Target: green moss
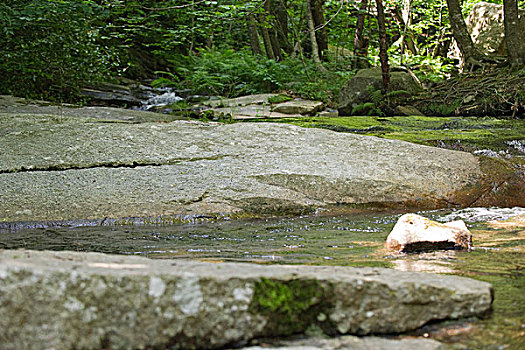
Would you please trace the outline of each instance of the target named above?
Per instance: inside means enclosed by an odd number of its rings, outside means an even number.
[[[268,102],[272,104],[280,103],[293,100],[294,99],[288,96],[279,94],[280,95],[274,96],[272,96],[268,98]]]
[[[278,281],[262,278],[255,283],[254,294],[250,308],[254,313],[266,315],[270,321],[267,327],[274,329],[278,329],[286,334],[291,334],[304,331],[315,321],[320,309],[321,303],[323,300],[324,289],[320,282],[315,280],[300,280]]]
[[[496,151],[509,148],[504,142],[514,140],[521,140],[525,134],[525,120],[509,119],[501,119],[490,117],[437,117],[415,116],[382,117],[362,116],[355,116],[351,117],[339,117],[335,118],[323,117],[268,119],[262,121],[288,123],[303,127],[323,128],[339,132],[347,132],[398,140],[433,146],[438,146],[468,151],[489,148]]]

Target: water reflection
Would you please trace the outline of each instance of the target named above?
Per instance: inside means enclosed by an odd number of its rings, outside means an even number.
[[[41,228],[0,234],[0,248],[14,248],[86,251],[138,255],[155,258],[195,259],[214,262],[235,261],[262,263],[389,267],[405,271],[448,273],[475,278],[492,283],[495,290],[494,312],[488,319],[475,322],[473,326],[453,322],[446,325],[426,326],[420,330],[428,336],[446,343],[460,343],[469,348],[521,348],[525,323],[523,316],[525,312],[525,235],[522,228],[504,226],[492,227],[479,220],[505,219],[509,215],[516,215],[525,211],[522,207],[506,210],[480,208],[452,212],[434,211],[420,214],[433,220],[444,221],[465,218],[473,235],[474,247],[472,251],[442,251],[414,254],[394,254],[384,249],[385,240],[400,215],[392,214],[377,215],[373,214],[348,217],[304,217],[258,220],[207,222],[174,225],[132,226],[91,226],[64,228]]]
[[[412,254],[404,254],[397,259],[392,261],[393,264],[393,268],[403,271],[439,273],[452,273],[457,272],[454,268],[454,263],[456,260],[456,256],[457,251],[447,250],[449,251],[439,251],[426,253]]]

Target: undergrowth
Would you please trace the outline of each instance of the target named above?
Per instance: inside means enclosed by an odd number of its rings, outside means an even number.
[[[159,78],[154,81],[154,86],[169,86],[179,88],[190,89],[193,93],[223,96],[228,98],[251,94],[277,92],[287,92],[292,95],[304,98],[318,100],[334,106],[341,87],[354,73],[345,62],[331,63],[325,63],[327,71],[322,73],[311,60],[302,60],[298,58],[287,58],[281,61],[272,60],[259,56],[254,56],[247,51],[236,51],[229,49],[212,49],[210,50],[201,50],[195,55],[173,57],[172,62],[176,69],[176,73],[162,72],[157,72]]]

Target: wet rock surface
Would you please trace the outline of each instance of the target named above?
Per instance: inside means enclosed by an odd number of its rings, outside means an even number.
[[[378,268],[271,266],[244,264],[218,264],[107,255],[94,253],[48,252],[0,250],[0,339],[3,349],[98,348],[126,349],[169,346],[176,349],[215,348],[246,342],[256,337],[287,335],[315,327],[329,334],[374,334],[400,332],[417,328],[432,320],[480,315],[491,309],[492,291],[490,284],[460,277],[404,272]],[[314,348],[328,349],[339,340],[344,344],[356,343],[358,349],[378,343],[377,338],[361,339],[347,337],[313,344]],[[399,343],[391,341],[392,346],[411,343],[404,340]]]
[[[407,205],[419,207],[439,207],[472,203],[479,195],[474,186],[482,175],[478,159],[471,154],[417,145],[405,142],[280,124],[262,123],[217,124],[188,121],[130,123],[64,115],[0,113],[1,130],[0,147],[3,151],[0,155],[0,211],[4,222],[23,221],[94,219],[130,217],[151,217],[177,215],[298,214],[336,206],[403,207]]]
[[[333,339],[313,338],[291,341],[283,341],[278,345],[270,345],[246,347],[241,350],[262,350],[266,349],[275,350],[334,350],[341,349],[364,350],[435,350],[443,348],[443,344],[434,340],[421,338],[403,339],[390,339],[378,337],[367,337],[343,336]]]
[[[167,122],[181,119],[181,117],[172,115],[153,113],[142,111],[110,107],[93,106],[81,107],[70,105],[53,105],[45,101],[36,101],[5,95],[0,95],[0,119],[3,126],[5,122],[3,114],[24,114],[52,116],[56,119],[65,118],[91,118],[102,121],[106,120],[119,121],[130,123],[157,122]]]

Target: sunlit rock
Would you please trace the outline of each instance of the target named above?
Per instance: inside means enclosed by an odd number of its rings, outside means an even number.
[[[407,252],[416,251],[422,251],[438,249],[470,249],[472,242],[471,234],[463,221],[455,221],[444,224],[436,222],[415,214],[404,214],[398,221],[387,238],[386,247],[389,249]]]
[[[308,100],[296,99],[296,100],[284,102],[276,105],[273,109],[276,112],[286,114],[306,114],[310,115],[314,114],[322,109],[324,105],[322,102]]]
[[[521,214],[510,218],[506,220],[496,220],[490,221],[487,223],[489,227],[496,228],[496,229],[507,228],[525,228],[525,214]]]

